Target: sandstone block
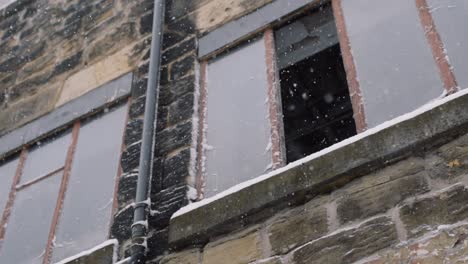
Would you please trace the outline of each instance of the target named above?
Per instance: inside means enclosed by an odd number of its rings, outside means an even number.
[[[262,260],[257,261],[253,263],[250,264],[280,264],[284,263],[282,262],[280,257],[273,257],[271,258],[270,258]]]
[[[63,263],[70,264],[88,264],[92,263],[107,264],[112,264],[113,262],[115,245],[114,244],[110,244],[106,246],[96,250],[89,254],[76,258],[76,259],[65,262]]]
[[[268,234],[273,254],[283,254],[296,247],[314,239],[318,238],[328,232],[327,217],[327,213],[324,207],[311,208],[307,207],[302,207],[291,211],[290,211],[282,215],[271,224],[268,228]]]
[[[430,195],[426,195],[408,203],[400,208],[400,215],[401,219],[408,231],[409,236],[414,237],[436,228],[440,225],[450,224],[468,219],[468,189],[461,184],[457,184],[450,187]]]
[[[0,111],[0,134],[9,131],[26,123],[52,110],[53,108],[54,100],[59,90],[57,86],[49,86],[51,87],[44,88],[35,95],[19,101],[14,104],[10,105],[7,109]]]
[[[233,240],[218,242],[210,243],[205,247],[203,255],[203,264],[217,264],[221,263],[226,264],[246,264],[255,260],[262,258],[262,251],[260,243],[260,236],[258,232],[255,232],[242,237],[231,239]]]
[[[195,99],[195,95],[191,93],[181,96],[173,103],[168,107],[168,125],[174,125],[178,123],[192,118],[193,113],[194,109],[193,108]]]
[[[342,197],[338,202],[337,212],[340,222],[344,223],[358,219],[369,217],[376,214],[385,212],[407,198],[419,194],[429,191],[429,187],[425,178],[424,163],[421,159],[409,159],[358,180],[353,183],[342,191]]]
[[[247,0],[214,0],[201,7],[196,11],[194,15],[196,23],[197,29],[201,32],[206,32],[223,24],[227,23],[227,22],[240,17],[243,15],[254,11],[258,8],[268,3],[272,2],[272,0],[259,0],[255,1]]]
[[[456,227],[445,230],[435,235],[414,242],[408,245],[404,245],[400,247],[392,249],[382,253],[368,261],[362,262],[364,264],[389,264],[412,263],[437,264],[442,263],[466,263],[468,254],[468,240],[465,238],[468,233],[468,226],[464,226]]]
[[[456,180],[456,176],[465,175],[468,170],[468,135],[465,135],[443,146],[438,149],[433,153],[427,156],[426,161],[428,172],[431,178],[436,178],[448,180]]]
[[[292,252],[292,259],[294,264],[308,264],[339,263],[352,263],[367,256],[371,255],[382,249],[386,248],[397,242],[397,237],[394,224],[389,217],[382,217],[370,220],[356,227],[339,231],[333,234],[316,240],[307,244]]]
[[[131,51],[131,46],[123,49],[118,52],[71,76],[66,80],[59,98],[56,104],[56,107],[60,106],[114,79],[132,70],[132,66],[128,62],[128,55]]]
[[[200,249],[191,249],[193,250],[189,250],[174,254],[169,255],[164,257],[160,262],[160,264],[199,264],[199,260],[201,259]]]

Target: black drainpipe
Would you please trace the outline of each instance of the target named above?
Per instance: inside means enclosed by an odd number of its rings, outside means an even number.
[[[155,136],[154,138],[157,116],[156,111],[157,111],[159,91],[159,79],[162,35],[164,19],[165,4],[165,0],[154,0],[154,9],[150,57],[149,74],[147,86],[146,98],[140,158],[134,212],[134,219],[131,227],[132,231],[132,255],[130,259],[130,264],[140,264],[145,263],[147,228],[147,217],[150,205],[148,197],[150,176],[152,169],[152,164]]]

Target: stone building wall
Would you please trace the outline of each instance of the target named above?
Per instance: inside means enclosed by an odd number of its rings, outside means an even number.
[[[301,264],[324,263],[466,263],[468,251],[468,205],[468,137],[466,120],[452,128],[453,118],[439,119],[434,112],[439,112],[441,117],[461,114],[468,99],[466,94],[451,105],[443,105],[424,114],[394,125],[351,143],[340,149],[307,161],[282,171],[269,178],[178,215],[171,220],[170,231],[171,250],[160,260],[160,264],[173,264],[177,263],[198,264],[227,263],[232,264]],[[416,138],[423,144],[412,143],[406,146],[402,137],[412,142]],[[372,162],[362,161],[361,152],[366,152]],[[274,188],[278,193],[269,194],[264,190]],[[392,142],[393,137],[398,143]]]
[[[135,1],[121,0],[64,1],[58,0],[17,0],[0,11],[0,35],[2,39],[0,46],[0,135],[5,135],[30,122],[53,111],[64,104],[129,72],[133,74],[131,99],[121,164],[123,174],[119,179],[118,198],[118,209],[113,222],[111,236],[117,238],[122,246],[120,252],[122,257],[129,255],[130,229],[133,213],[132,205],[135,194],[147,80],[149,64],[149,52],[153,14],[153,0],[139,0]],[[149,257],[154,258],[167,249],[167,227],[171,214],[187,203],[188,178],[191,174],[191,160],[195,154],[189,150],[193,143],[193,121],[197,95],[197,62],[196,58],[197,38],[208,31],[257,8],[272,0],[253,1],[235,0],[231,1],[207,0],[194,1],[178,0],[173,1],[167,0],[166,6],[159,104],[154,166],[151,188],[152,211],[150,220]]]
[[[397,162],[379,168],[333,191],[329,191],[282,209],[269,211],[268,216],[247,222],[240,228],[231,229],[208,239],[188,241],[182,246],[170,242],[170,219],[173,213],[189,202],[193,181],[195,152],[198,87],[197,39],[221,25],[254,11],[273,0],[167,0],[166,17],[164,25],[161,82],[153,175],[151,181],[151,208],[149,221],[148,254],[149,263],[316,263],[352,262],[375,263],[426,260],[430,263],[441,263],[440,259],[450,259],[453,263],[465,261],[467,227],[464,223],[468,214],[464,204],[468,196],[465,186],[468,181],[466,168],[468,137],[464,135],[436,147],[424,148]],[[131,102],[121,163],[122,174],[119,180],[118,206],[111,232],[120,242],[120,258],[130,255],[130,240],[139,156],[149,62],[153,0],[19,0],[0,12],[0,136],[7,133],[126,73],[133,72]]]
[[[146,17],[151,10],[152,1],[103,0],[86,1],[18,0],[0,12],[0,34],[1,38],[0,55],[0,136],[34,119],[47,113],[73,99],[124,74],[135,70],[143,61],[146,54],[150,35],[151,21]]]
[[[178,0],[166,2],[166,18],[164,26],[160,93],[153,174],[151,185],[151,210],[149,219],[148,260],[155,259],[168,250],[168,228],[171,215],[180,208],[188,203],[190,198],[188,194],[195,184],[193,181],[194,165],[192,161],[197,154],[192,150],[196,140],[196,117],[198,94],[198,80],[197,39],[205,33],[245,14],[253,11],[272,0],[260,1],[233,1],[207,0],[193,1]],[[124,258],[130,254],[131,223],[133,215],[133,209],[132,204],[135,192],[140,145],[140,135],[142,127],[142,116],[132,115],[133,111],[142,114],[145,96],[137,99],[140,103],[138,109],[131,110],[131,120],[128,125],[128,130],[136,133],[127,133],[128,137],[125,141],[129,147],[124,151],[122,162],[124,173],[121,179],[119,193],[119,211],[116,216],[112,234],[122,242],[121,254]],[[138,80],[138,85],[145,87],[147,79],[143,77]]]

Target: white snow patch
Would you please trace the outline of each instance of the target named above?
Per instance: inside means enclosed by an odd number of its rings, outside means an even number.
[[[376,254],[369,256],[363,259],[357,261],[352,264],[362,264],[373,263],[371,262],[376,261],[380,259],[380,256]]]
[[[125,264],[129,263],[129,262],[131,259],[131,257],[129,257],[124,259],[123,259],[115,263],[116,264]]]
[[[111,204],[112,206],[112,204],[114,200],[112,197],[106,204],[99,208],[98,207],[98,211],[102,211],[107,209]]]
[[[198,193],[197,189],[191,186],[188,186],[187,196],[189,200],[189,201],[193,201],[197,199]]]
[[[207,144],[203,144],[203,149],[207,151],[209,151],[214,150],[214,146]]]
[[[335,144],[318,152],[312,154],[278,169],[241,183],[234,186],[211,197],[194,203],[188,204],[187,206],[183,207],[173,214],[171,218],[172,219],[196,209],[211,203],[224,197],[240,191],[241,190],[278,175],[289,170],[300,166],[305,163],[318,158],[343,147],[349,145],[369,136],[374,134],[400,123],[413,118],[427,112],[448,102],[468,94],[468,89],[459,91],[444,98],[434,100],[413,111],[390,120],[359,134]]]
[[[133,207],[134,207],[144,204],[149,208],[150,208],[151,204],[151,198],[149,197],[145,200],[140,202],[132,203]]]
[[[9,6],[10,4],[16,1],[17,0],[7,0],[0,4],[0,10],[5,8]]]
[[[271,163],[267,164],[264,170],[264,172],[266,172],[270,171],[273,167],[273,163],[269,162]]]
[[[265,150],[264,154],[265,154],[271,151],[272,147],[272,143],[271,138],[270,138],[266,147]]]
[[[150,214],[151,216],[155,216],[161,214],[161,211],[157,210],[150,210]]]
[[[117,215],[121,212],[125,212],[124,211],[129,208],[133,208],[135,207],[135,203],[133,202],[127,205],[118,212]]]
[[[199,117],[200,105],[200,72],[201,72],[199,63],[195,63],[195,78],[194,97],[193,112],[194,114],[192,120],[192,143],[190,147],[189,175],[188,179],[188,184],[195,187],[196,181],[197,157],[197,149],[199,137],[198,133],[199,129],[200,115]]]
[[[131,226],[132,228],[137,225],[140,225],[144,226],[147,231],[148,229],[148,221],[146,220],[142,221],[140,221],[134,222]]]
[[[424,256],[430,253],[428,252],[430,251],[423,249],[417,249],[419,250],[415,250],[417,251],[415,252],[417,256]]]
[[[114,245],[113,256],[113,262],[114,264],[117,260],[118,240],[116,239],[112,239],[104,242],[99,245],[88,250],[82,252],[78,254],[65,259],[59,262],[54,263],[57,264],[65,264],[82,257],[90,255],[96,251],[106,247],[110,245]]]

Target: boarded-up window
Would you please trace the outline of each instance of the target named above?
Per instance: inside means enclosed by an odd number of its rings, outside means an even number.
[[[449,60],[453,69],[456,78],[461,89],[465,89],[468,88],[468,32],[467,28],[468,24],[468,1],[464,0],[428,0],[428,4],[438,32],[442,39]]]
[[[127,110],[127,106],[120,106],[104,112],[98,117],[89,118],[87,122],[81,125],[75,123],[72,134],[69,129],[59,135],[51,136],[45,141],[36,143],[33,147],[25,148],[21,155],[22,162],[18,162],[18,158],[0,165],[0,205],[5,232],[0,249],[0,263],[30,264],[43,263],[45,257],[51,257],[47,250],[52,248],[52,261],[56,262],[90,248],[103,242],[108,238],[112,212],[116,179],[119,168],[120,157]],[[14,190],[10,189],[17,171],[19,182]],[[12,208],[5,208],[10,195],[13,199]],[[7,209],[12,211],[10,215],[6,214]]]
[[[94,120],[81,128],[68,187],[59,224],[56,234],[55,247],[53,253],[53,260],[57,261],[85,250],[106,240],[108,236],[113,199],[115,179],[117,175],[121,144],[125,124],[126,107],[121,107]]]
[[[1,165],[0,166],[0,215],[1,215],[6,205],[10,191],[18,164],[18,159],[14,159],[14,160],[8,162]]]
[[[20,182],[23,184],[29,182],[38,178],[46,175],[51,172],[63,167],[65,165],[65,161],[68,148],[70,144],[71,135],[72,134],[68,133],[64,135],[59,137],[51,138],[47,142],[43,143],[39,143],[28,153],[28,157],[25,162],[23,171]]]
[[[8,224],[3,244],[0,253],[0,263],[31,264],[38,264],[43,263],[44,254],[47,244],[50,227],[59,191],[62,173],[59,173],[26,188],[18,192]]]
[[[205,149],[206,157],[205,186],[204,191],[206,197],[226,189],[243,181],[253,178],[262,174],[270,168],[272,161],[270,146],[270,125],[268,119],[267,87],[265,49],[263,38],[258,40],[252,41],[225,55],[210,61],[207,67],[207,78],[206,82],[207,94],[206,141]]]
[[[367,124],[371,127],[405,113],[409,112],[438,97],[443,93],[444,89],[429,46],[424,35],[424,31],[419,20],[415,2],[406,0],[342,0],[343,11],[360,86],[362,92]]]

